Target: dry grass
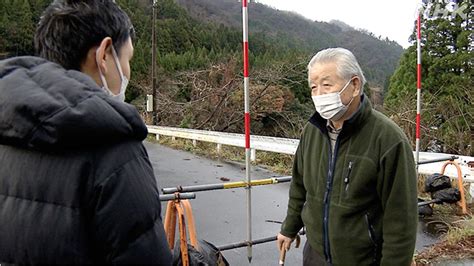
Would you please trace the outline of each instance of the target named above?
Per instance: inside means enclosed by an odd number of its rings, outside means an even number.
[[[436,207],[433,216],[435,222],[443,223],[447,225],[447,232],[442,236],[441,241],[435,244],[429,248],[415,255],[415,261],[416,265],[432,265],[437,262],[441,262],[447,260],[454,260],[474,259],[474,218],[472,214],[462,217],[455,215],[459,210],[459,207],[455,205],[442,205]],[[470,206],[470,210],[474,206]]]

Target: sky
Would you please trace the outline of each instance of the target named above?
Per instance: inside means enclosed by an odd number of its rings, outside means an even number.
[[[361,0],[357,1],[353,0],[334,0],[330,1],[312,0],[256,0],[256,2],[271,6],[277,9],[282,10],[293,11],[300,14],[309,19],[313,20],[329,22],[331,20],[339,20],[355,28],[365,29],[377,36],[387,37],[391,40],[395,41],[405,48],[411,45],[408,40],[414,28],[414,23],[416,16],[417,6],[422,1],[412,0]],[[251,17],[251,5],[249,5],[249,17]]]

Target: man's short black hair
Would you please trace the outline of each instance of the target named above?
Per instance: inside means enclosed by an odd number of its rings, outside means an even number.
[[[55,0],[43,13],[36,31],[35,38],[35,48],[38,55],[51,61],[59,64],[68,69],[80,70],[80,67],[88,52],[93,47],[99,45],[102,40],[107,37],[111,37],[117,53],[120,53],[120,49],[130,36],[133,38],[134,33],[133,26],[127,14],[116,4],[114,0]]]

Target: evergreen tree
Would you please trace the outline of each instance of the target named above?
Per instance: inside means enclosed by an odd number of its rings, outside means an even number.
[[[33,22],[33,14],[30,7],[28,0],[16,0],[14,5],[18,8],[18,22],[17,26],[18,33],[16,43],[18,45],[17,54],[20,55],[33,55],[34,53],[33,38],[35,30]]]
[[[474,60],[472,41],[472,8],[470,4],[466,11],[466,16],[456,15],[433,18],[424,17],[422,24],[422,93],[423,97],[422,128],[422,144],[425,149],[429,148],[433,149],[433,144],[441,144],[444,152],[474,155],[471,133],[474,129],[474,112],[472,103],[474,95],[473,71],[472,64]],[[399,66],[390,81],[389,90],[385,102],[390,113],[413,122],[416,109],[416,42],[407,50],[400,61]],[[412,137],[414,125],[406,125],[405,131]],[[442,1],[436,3],[438,8],[445,8],[446,4]],[[468,5],[469,1],[460,1],[459,6]],[[408,108],[407,102],[411,104],[411,108]]]

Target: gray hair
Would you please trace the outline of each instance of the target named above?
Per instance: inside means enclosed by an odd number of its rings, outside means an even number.
[[[338,76],[342,78],[347,80],[351,78],[355,75],[360,78],[361,82],[360,94],[362,95],[364,86],[366,84],[366,80],[361,68],[352,52],[346,49],[342,48],[329,48],[324,50],[319,51],[310,61],[307,68],[308,70],[308,83],[309,81],[309,74],[311,70],[314,65],[320,63],[324,63],[335,62],[337,66],[337,71]]]

